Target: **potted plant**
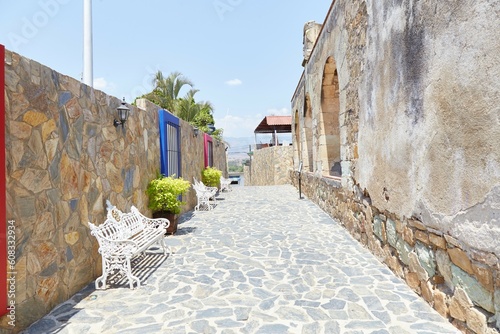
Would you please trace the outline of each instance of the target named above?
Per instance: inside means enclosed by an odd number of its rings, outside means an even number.
[[[167,177],[161,175],[149,182],[146,192],[149,198],[149,203],[148,207],[153,211],[153,218],[168,218],[171,223],[166,233],[173,234],[177,231],[177,216],[181,211],[181,206],[186,203],[181,201],[181,196],[185,194],[190,187],[190,182],[181,178],[176,178],[175,175]]]
[[[220,182],[220,178],[222,175],[222,171],[221,171],[214,167],[206,167],[202,172],[202,181],[205,186],[212,187],[216,187],[218,188]]]

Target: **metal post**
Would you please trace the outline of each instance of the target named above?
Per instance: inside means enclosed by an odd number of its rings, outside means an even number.
[[[298,181],[299,195],[299,199],[302,199],[301,192],[301,174],[303,165],[302,160],[299,164],[298,175]]]
[[[299,190],[299,199],[302,199],[301,192],[301,172],[299,172],[299,186],[298,184]]]
[[[83,74],[83,83],[93,88],[93,54],[92,21],[92,0],[84,0],[84,23],[83,21],[84,29],[83,33],[84,45],[84,50],[83,61],[84,65]]]

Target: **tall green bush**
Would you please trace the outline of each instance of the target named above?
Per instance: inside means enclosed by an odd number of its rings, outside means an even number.
[[[207,186],[214,187],[218,187],[220,182],[220,178],[222,175],[222,171],[221,171],[214,167],[206,167],[202,172],[202,182]]]
[[[149,198],[149,203],[148,207],[154,212],[163,211],[179,214],[181,210],[181,206],[186,203],[179,200],[179,196],[184,195],[190,187],[190,182],[181,178],[159,176],[159,177],[151,181],[148,185],[146,192]]]

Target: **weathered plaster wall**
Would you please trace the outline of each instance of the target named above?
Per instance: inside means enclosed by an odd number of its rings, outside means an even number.
[[[130,117],[124,128],[113,126],[113,119],[120,100],[91,89],[76,80],[60,74],[36,62],[7,51],[5,68],[7,192],[7,219],[15,221],[16,231],[16,330],[23,328],[50,311],[52,307],[66,300],[100,274],[100,256],[97,252],[97,242],[89,233],[88,222],[99,223],[104,220],[105,200],[110,199],[117,207],[128,208],[133,204],[146,213],[147,200],[144,191],[148,182],[155,174],[159,165],[158,113],[147,113],[131,106]],[[2,328],[11,329],[2,318]]]
[[[480,333],[486,331],[487,317],[500,328],[500,217],[500,133],[499,120],[500,80],[500,32],[497,28],[500,2],[494,0],[470,1],[392,1],[336,0],[332,6],[292,100],[292,111],[298,118],[300,136],[294,133],[292,139],[300,138],[300,146],[295,142],[294,167],[312,154],[313,166],[303,179],[304,192],[344,224],[351,233],[378,255],[401,277],[445,316],[450,316],[457,327]],[[339,182],[323,177],[324,171],[319,140],[323,126],[321,96],[325,65],[329,56],[334,59],[339,81],[340,128],[342,177]],[[307,144],[306,131],[313,131],[312,145]],[[309,104],[312,114],[311,123],[306,116]],[[409,253],[419,263],[408,261]],[[424,276],[420,266],[429,274]]]
[[[290,184],[289,175],[289,171],[293,166],[293,146],[275,146],[271,147],[265,148],[259,150],[255,150],[251,160],[250,166],[245,168],[244,178],[246,186],[283,185],[282,184]]]
[[[361,104],[359,142],[359,158],[355,178],[370,194],[374,204],[381,209],[421,218],[428,226],[448,232],[471,247],[500,254],[500,210],[498,206],[500,193],[500,86],[499,74],[500,32],[498,28],[499,2],[494,0],[472,1],[369,2],[365,74],[359,90]]]

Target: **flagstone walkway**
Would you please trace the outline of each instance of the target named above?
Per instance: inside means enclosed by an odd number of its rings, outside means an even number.
[[[352,238],[340,225],[307,199],[299,199],[296,189],[291,186],[247,187],[239,186],[229,193],[223,193],[216,208],[211,212],[197,212],[184,215],[177,234],[166,238],[174,253],[166,258],[159,254],[149,254],[136,261],[135,273],[141,276],[142,287],[130,291],[127,282],[115,282],[111,288],[95,291],[93,283],[29,328],[25,333],[263,333],[351,333],[395,334],[416,333],[460,333],[449,322],[437,313],[369,252]]]

